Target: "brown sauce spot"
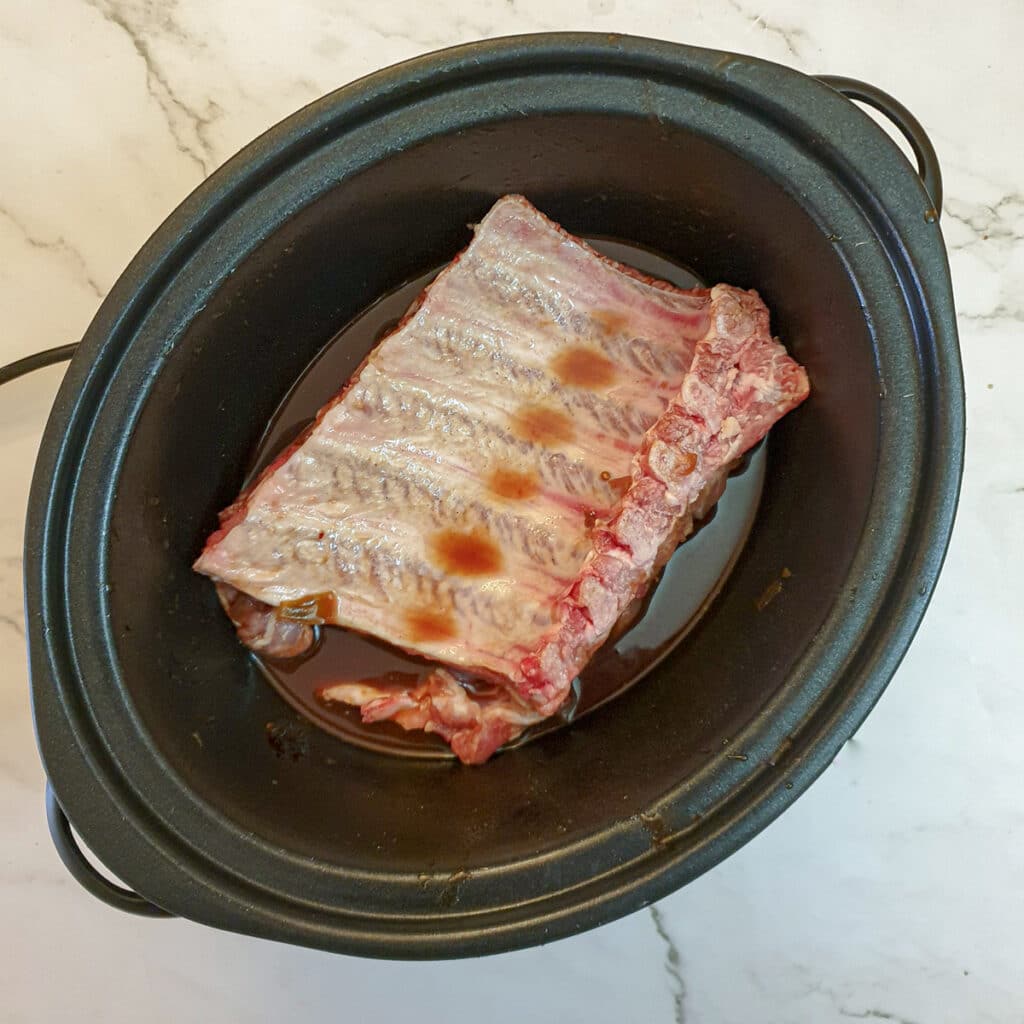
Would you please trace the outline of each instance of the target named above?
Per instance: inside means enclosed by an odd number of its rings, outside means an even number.
[[[527,405],[520,408],[513,414],[511,427],[514,434],[521,439],[542,445],[549,445],[560,442],[569,442],[575,437],[572,422],[564,412],[540,405]]]
[[[487,485],[490,491],[498,496],[515,500],[526,499],[536,494],[539,489],[538,481],[535,475],[502,468],[498,468],[489,477]]]
[[[584,512],[584,525],[587,530],[591,529],[595,526],[597,519],[597,513],[593,510],[589,509]]]
[[[550,362],[551,370],[562,383],[571,386],[592,389],[608,388],[616,379],[616,369],[611,360],[593,349],[583,346],[572,346],[558,353]]]
[[[450,612],[439,612],[427,610],[418,610],[405,613],[405,625],[411,640],[418,643],[427,642],[438,642],[450,639],[455,636],[456,631],[454,618]]]
[[[622,313],[612,310],[597,310],[590,316],[599,329],[610,335],[616,335],[624,332],[629,323],[629,317]]]
[[[658,812],[641,812],[639,819],[641,826],[648,835],[654,848],[665,845],[672,837],[671,832]]]
[[[322,592],[280,602],[278,606],[277,614],[280,619],[314,625],[319,625],[334,620],[337,615],[337,602],[336,595],[332,592]]]
[[[603,481],[610,481],[611,477],[611,473],[606,470],[600,473],[600,479]]]
[[[445,572],[457,575],[470,576],[493,575],[501,569],[503,562],[501,552],[487,535],[479,531],[465,532],[453,529],[446,529],[434,535],[428,544],[432,558]]]
[[[309,741],[306,729],[303,724],[287,721],[266,722],[265,731],[267,741],[276,755],[280,758],[286,758],[292,761],[297,761],[309,752]]]
[[[768,606],[782,591],[783,585],[780,580],[776,580],[769,584],[755,602],[755,607],[758,612],[764,611]]]

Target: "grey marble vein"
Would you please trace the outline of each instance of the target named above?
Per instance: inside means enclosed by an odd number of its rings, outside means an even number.
[[[377,17],[377,10],[372,5],[352,4],[345,7],[344,13],[345,21],[372,33],[385,40],[412,44],[425,49],[434,49],[452,45],[458,39],[483,39],[495,35],[495,28],[492,22],[470,18],[463,14],[452,12],[451,20],[444,26],[438,25],[436,31],[426,31],[418,19],[407,19],[393,26],[386,21],[387,7],[378,9],[385,14],[385,18]]]
[[[80,250],[71,243],[62,235],[50,239],[39,237],[15,214],[8,207],[0,206],[0,215],[14,227],[22,237],[25,243],[33,248],[48,251],[57,255],[75,271],[76,277],[92,291],[100,299],[104,298],[106,291],[95,278]]]
[[[838,1011],[841,1016],[849,1018],[867,1020],[877,1020],[890,1021],[894,1024],[917,1024],[917,1022],[911,1019],[879,1009],[869,1009],[857,1012],[839,1008]]]
[[[1024,194],[1015,192],[1005,194],[993,204],[970,202],[951,196],[943,205],[943,213],[965,227],[972,234],[967,240],[957,243],[950,243],[949,248],[953,250],[965,250],[984,242],[1005,243],[1012,244],[1024,241]]]
[[[93,8],[109,23],[122,31],[145,66],[147,90],[160,109],[177,150],[196,164],[203,176],[209,174],[217,162],[208,130],[222,112],[220,107],[213,99],[207,99],[206,112],[201,112],[187,103],[178,95],[154,56],[146,32],[153,29],[154,25],[136,26],[121,5],[111,0],[86,0],[87,5]],[[192,43],[164,10],[157,25],[166,35],[191,45]],[[191,127],[195,142],[189,140],[181,125],[182,117]],[[152,12],[152,8],[147,6],[144,10]]]
[[[682,959],[675,943],[668,931],[660,911],[655,905],[650,905],[648,909],[656,931],[666,947],[665,968],[673,995],[675,1019],[676,1024],[684,1024],[685,1018],[685,1009],[686,987],[682,972]]]
[[[769,21],[757,12],[751,12],[737,0],[728,0],[729,5],[750,23],[757,26],[767,33],[773,35],[782,40],[791,56],[802,62],[806,59],[800,48],[808,42],[808,37],[805,30],[796,26],[786,27]],[[798,41],[801,47],[797,46]]]
[[[977,313],[969,313],[961,312],[957,314],[959,320],[978,323],[986,325],[1009,321],[1014,322],[1024,322],[1024,306],[1012,306],[1005,303],[1000,303],[990,310]]]
[[[22,637],[25,635],[25,631],[24,626],[20,619],[12,615],[0,613],[0,627],[9,628]]]

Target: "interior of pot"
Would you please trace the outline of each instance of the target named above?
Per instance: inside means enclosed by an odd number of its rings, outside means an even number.
[[[163,756],[200,797],[247,831],[300,855],[377,872],[453,872],[521,859],[583,837],[640,811],[698,769],[781,690],[790,669],[841,592],[865,518],[876,466],[879,402],[873,343],[855,290],[833,245],[792,196],[737,155],[672,127],[623,117],[573,115],[495,123],[412,147],[314,199],[238,268],[173,347],[145,404],[124,459],[111,520],[106,580],[111,623],[126,692]],[[379,295],[449,258],[469,240],[469,228],[499,195],[519,191],[575,234],[618,238],[659,251],[705,278],[758,289],[772,311],[773,329],[811,374],[812,398],[771,432],[763,500],[752,533],[721,593],[675,651],[637,687],[577,723],[472,769],[448,761],[399,759],[350,746],[306,724],[272,691],[236,639],[209,582],[189,569],[217,515],[237,493],[254,446],[285,392],[328,339]],[[785,569],[790,573],[773,601],[760,600]],[[350,352],[351,369],[366,354]]]

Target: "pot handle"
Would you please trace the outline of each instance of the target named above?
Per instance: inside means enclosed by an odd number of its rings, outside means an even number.
[[[72,876],[91,894],[107,904],[123,911],[149,917],[170,917],[175,916],[151,903],[136,893],[113,883],[100,874],[86,858],[74,837],[67,817],[60,805],[51,784],[47,779],[45,795],[47,821],[51,837],[59,857]],[[0,385],[11,382],[35,370],[70,359],[79,345],[72,343],[30,355],[0,368]]]
[[[58,855],[72,876],[92,895],[111,906],[126,912],[149,917],[166,918],[174,916],[130,890],[114,884],[99,873],[87,859],[73,836],[68,819],[60,805],[48,780],[46,786],[46,811],[49,830]]]
[[[917,161],[918,171],[933,205],[936,220],[941,214],[943,194],[941,170],[935,149],[920,123],[906,107],[893,97],[873,85],[854,79],[838,76],[817,76],[818,80],[849,99],[865,103],[885,115],[899,130],[911,147]]]

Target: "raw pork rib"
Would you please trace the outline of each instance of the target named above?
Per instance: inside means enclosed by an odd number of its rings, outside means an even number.
[[[413,687],[343,679],[324,696],[360,706],[365,721],[390,720],[443,735],[463,762],[479,763],[525,727],[559,710],[574,679],[635,597],[644,591],[698,516],[719,498],[729,466],[809,393],[806,374],[770,336],[767,310],[756,294],[724,285],[684,292],[601,257],[515,195],[500,199],[477,228],[471,245],[445,269],[310,428],[225,513],[194,567],[217,581],[221,600],[244,642],[268,655],[293,656],[312,644],[314,624],[329,623],[360,630],[444,665]],[[467,676],[493,684],[465,689],[458,680]]]

